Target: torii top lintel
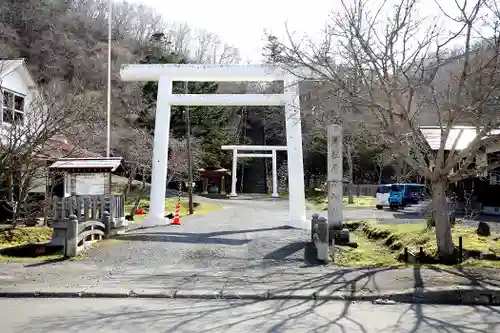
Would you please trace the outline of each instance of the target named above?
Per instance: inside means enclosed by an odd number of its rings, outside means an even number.
[[[221,82],[261,81],[270,81],[297,80],[298,77],[304,78],[307,70],[293,70],[293,72],[273,66],[252,64],[248,65],[234,64],[131,64],[127,65],[122,65],[120,72],[121,79],[125,81],[157,81],[162,77],[167,77],[173,81]]]

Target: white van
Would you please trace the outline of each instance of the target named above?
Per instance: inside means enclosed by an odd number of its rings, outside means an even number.
[[[384,206],[388,206],[389,204],[389,199],[391,187],[391,184],[382,184],[377,188],[376,197],[376,208],[380,210],[381,208],[382,210]]]

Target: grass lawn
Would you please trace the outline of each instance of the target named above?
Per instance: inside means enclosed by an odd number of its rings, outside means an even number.
[[[334,257],[335,263],[342,266],[357,267],[386,267],[407,265],[400,260],[405,247],[412,253],[418,254],[421,246],[426,255],[435,256],[436,252],[435,231],[426,229],[425,223],[387,225],[379,224],[374,221],[352,221],[345,224],[352,230],[351,234],[354,241],[358,242],[358,248],[342,248]],[[452,230],[454,243],[458,246],[458,239],[462,236],[465,259],[460,267],[487,267],[500,268],[500,242],[498,234],[493,234],[489,237],[477,236],[475,228],[458,224]],[[478,257],[486,258],[480,260]]]
[[[0,249],[2,248],[15,246],[29,244],[41,244],[50,241],[52,234],[52,228],[46,227],[23,227],[10,230],[2,230],[0,233]]]
[[[222,209],[222,205],[215,203],[205,203],[207,202],[199,203],[195,202],[194,215],[205,215],[212,212]],[[174,197],[170,198],[165,198],[165,210],[166,214],[175,212],[175,206],[178,201],[178,197]],[[181,198],[180,211],[180,218],[188,215],[188,198]],[[150,204],[149,197],[145,197],[140,201],[139,208],[144,209],[147,213]],[[129,215],[133,207],[133,202],[127,202],[125,206],[125,214]],[[133,222],[140,221],[144,220],[148,215],[135,215]]]
[[[343,197],[343,207],[347,208],[349,207],[353,208],[360,207],[375,207],[376,198],[368,196],[353,196],[354,202],[352,205],[348,203],[348,197]],[[328,206],[328,198],[323,196],[311,196],[307,198],[307,205],[309,210],[317,210],[322,211],[327,210]]]
[[[328,199],[326,196],[318,195],[317,193],[307,194],[306,197],[307,210],[313,210],[322,211],[327,210],[328,204]],[[350,207],[354,208],[359,207],[375,207],[376,203],[376,198],[369,196],[353,196],[354,202],[352,205],[348,203],[348,197],[343,197],[343,207]],[[288,198],[288,192],[279,193],[279,198]],[[264,195],[271,198],[271,194],[268,193]]]
[[[44,254],[43,253],[37,256],[34,253],[39,244],[45,244],[51,241],[50,240],[52,235],[52,228],[46,227],[21,227],[10,230],[4,230],[0,231],[0,261],[29,261],[52,260],[58,260],[63,258],[62,250],[57,250],[56,252]],[[13,251],[17,254],[12,256]]]
[[[288,198],[288,192],[284,192],[282,193],[278,193],[279,197],[282,198]],[[269,197],[273,196],[272,195],[271,193],[265,193],[264,196]]]

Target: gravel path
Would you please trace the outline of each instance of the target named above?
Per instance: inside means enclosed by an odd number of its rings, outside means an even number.
[[[250,288],[256,290],[282,288],[328,288],[350,290],[387,290],[414,287],[415,283],[428,285],[469,284],[471,277],[453,273],[439,273],[429,270],[419,270],[417,279],[415,270],[365,269],[337,269],[333,267],[312,265],[304,260],[310,235],[309,231],[282,228],[288,217],[287,200],[264,199],[260,200],[238,200],[222,201],[226,208],[206,216],[183,217],[181,226],[169,226],[146,229],[136,229],[121,237],[100,243],[99,247],[89,250],[86,259],[48,263],[0,263],[0,289],[17,288],[36,290],[47,288],[67,288],[71,287],[86,288],[146,288],[173,289],[182,288],[193,289]],[[386,214],[386,212],[368,209],[346,210],[344,215],[349,219],[369,218],[369,214]],[[487,272],[488,277],[496,281],[497,275]]]
[[[226,202],[226,208],[205,216],[183,217],[181,226],[169,226],[134,230],[121,237],[103,242],[99,247],[88,251],[88,257],[82,260],[53,263],[41,265],[13,263],[0,265],[0,287],[18,284],[37,286],[58,286],[62,287],[93,286],[120,281],[140,280],[145,284],[151,283],[154,278],[157,284],[167,286],[181,283],[196,282],[200,275],[210,275],[209,280],[226,281],[233,278],[237,279],[243,276],[255,277],[285,269],[293,270],[304,266],[304,247],[310,236],[309,231],[282,228],[288,216],[286,200],[249,202],[237,201]]]

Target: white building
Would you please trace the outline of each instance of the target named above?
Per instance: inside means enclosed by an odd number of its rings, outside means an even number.
[[[0,61],[0,137],[2,149],[9,149],[14,144],[15,138],[21,131],[14,130],[13,126],[15,123],[17,129],[21,125],[25,125],[30,112],[30,105],[38,98],[39,90],[34,78],[30,72],[24,59],[4,59]],[[40,184],[33,184],[30,192],[39,193],[45,193],[45,186],[44,177],[40,177]]]
[[[2,94],[0,123],[7,126],[14,123],[23,123],[25,118],[25,113],[29,111],[29,105],[36,99],[39,92],[38,88],[34,79],[28,68],[24,59],[11,59],[7,60],[0,60],[0,89]]]
[[[40,104],[40,90],[24,59],[0,59],[0,149],[11,149],[15,146],[22,145],[22,138],[32,130],[37,131],[41,128],[43,119],[39,112],[43,112],[44,106]],[[45,194],[47,185],[46,166],[52,164],[55,160],[73,155],[75,157],[93,157],[97,155],[77,148],[69,142],[67,138],[58,135],[46,141],[44,150],[36,152],[40,165],[36,171],[36,175],[30,176],[29,193]],[[2,187],[0,183],[0,191]]]

